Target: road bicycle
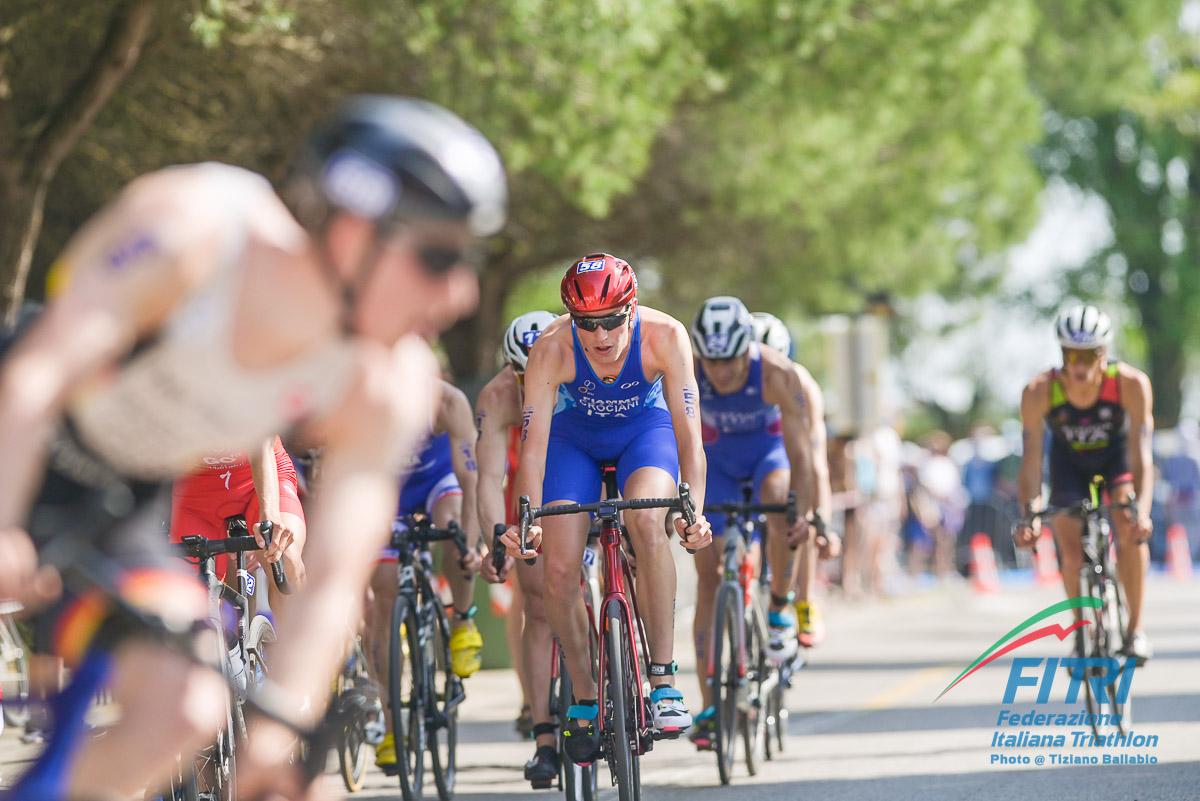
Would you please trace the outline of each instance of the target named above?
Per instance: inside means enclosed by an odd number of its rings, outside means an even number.
[[[397,554],[397,592],[390,619],[388,697],[397,756],[396,774],[404,801],[422,798],[426,749],[439,798],[446,801],[453,797],[457,764],[458,708],[465,696],[462,683],[452,670],[449,644],[451,624],[433,584],[434,571],[430,543],[451,540],[462,557],[467,551],[465,535],[455,521],[443,529],[435,528],[428,516],[411,514],[394,521],[390,546]]]
[[[1128,645],[1128,607],[1123,588],[1115,571],[1115,541],[1108,515],[1113,511],[1136,511],[1134,498],[1119,504],[1101,503],[1105,481],[1102,476],[1094,476],[1089,485],[1089,495],[1078,503],[1063,507],[1050,507],[1026,517],[1022,524],[1029,525],[1036,518],[1063,514],[1082,520],[1082,563],[1080,571],[1080,594],[1093,602],[1080,610],[1085,625],[1077,643],[1076,656],[1105,661],[1103,665],[1089,666],[1084,672],[1083,680],[1086,708],[1090,714],[1093,732],[1099,738],[1110,734],[1127,735],[1132,729],[1132,698],[1129,691],[1132,676],[1125,675],[1136,667],[1135,657],[1126,656]],[[1110,666],[1120,663],[1120,657],[1126,657],[1119,676],[1111,675]]]
[[[678,484],[678,498],[616,499],[615,472],[606,470],[602,475],[606,488],[606,499],[593,504],[568,504],[532,509],[528,496],[519,499],[519,539],[521,551],[525,551],[528,532],[534,521],[543,517],[587,513],[594,514],[600,525],[599,541],[602,555],[602,599],[598,636],[600,645],[595,675],[600,677],[598,704],[601,712],[597,720],[600,730],[602,754],[609,766],[613,785],[617,787],[619,801],[637,801],[641,798],[640,757],[652,748],[655,737],[652,730],[648,684],[650,659],[644,628],[638,608],[631,568],[622,547],[621,512],[627,509],[665,508],[682,514],[687,526],[693,525],[696,519],[687,483]]]
[[[723,577],[715,595],[713,627],[705,680],[712,689],[716,711],[714,747],[721,784],[729,784],[732,778],[739,733],[749,775],[756,775],[768,734],[768,719],[773,714],[777,720],[783,707],[779,673],[769,659],[769,634],[765,602],[770,596],[768,570],[756,568],[750,546],[759,535],[762,554],[766,552],[767,526],[764,514],[784,514],[790,524],[798,518],[795,495],[791,492],[785,504],[752,503],[753,487],[745,485],[741,502],[711,505],[709,511],[728,515],[724,538]]]

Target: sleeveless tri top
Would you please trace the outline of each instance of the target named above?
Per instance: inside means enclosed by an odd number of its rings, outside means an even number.
[[[174,168],[195,172],[194,191],[210,198],[212,208],[227,215],[226,237],[218,263],[207,280],[173,310],[161,330],[110,371],[78,392],[68,403],[68,417],[79,437],[95,454],[126,475],[141,478],[160,478],[187,472],[208,453],[245,450],[309,417],[330,410],[348,389],[353,369],[352,342],[336,338],[284,364],[247,370],[236,362],[233,351],[234,312],[242,283],[249,211],[257,203],[279,203],[265,179],[251,172],[226,165],[211,163]]]
[[[565,418],[591,422],[616,422],[643,414],[650,409],[668,410],[663,394],[661,375],[654,381],[647,380],[642,367],[640,319],[640,313],[635,318],[629,353],[619,375],[609,383],[597,376],[587,359],[572,322],[572,332],[574,347],[575,375],[573,381],[560,384],[554,414]]]
[[[703,438],[706,446],[716,444],[723,440],[736,439],[743,441],[746,436],[758,436],[768,438],[782,438],[781,412],[777,405],[766,403],[763,398],[763,365],[759,343],[751,343],[749,354],[750,360],[747,378],[743,386],[733,393],[723,394],[718,393],[701,368],[697,370]]]
[[[1079,408],[1069,402],[1058,370],[1053,371],[1051,387],[1051,407],[1046,417],[1046,423],[1052,434],[1052,449],[1069,458],[1071,462],[1082,466],[1103,465],[1114,452],[1123,453],[1126,445],[1127,427],[1126,413],[1121,404],[1119,366],[1117,362],[1106,367],[1097,401],[1088,408]]]

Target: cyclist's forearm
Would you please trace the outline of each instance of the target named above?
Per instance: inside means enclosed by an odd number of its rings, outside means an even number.
[[[505,523],[507,519],[507,513],[504,495],[500,481],[481,474],[477,489],[477,505],[481,530],[489,534],[493,530],[495,525]]]
[[[11,386],[8,374],[0,384],[0,441],[3,445],[5,467],[4,478],[0,483],[0,528],[24,526],[29,505],[32,501],[46,458],[46,446],[51,436],[57,411],[53,405],[40,398],[36,387]]]
[[[707,463],[705,454],[701,447],[683,447],[680,454],[680,474],[681,480],[689,485],[689,489],[697,514],[703,512],[706,494],[706,485]]]
[[[1153,485],[1154,481],[1152,447],[1148,433],[1142,437],[1135,452],[1131,467],[1134,475],[1134,485],[1137,496],[1137,513],[1143,518],[1150,518],[1153,501]]]
[[[249,459],[253,481],[261,513],[266,519],[278,520],[280,513],[280,501],[277,465],[274,452],[274,439],[270,438],[256,450],[251,451]]]

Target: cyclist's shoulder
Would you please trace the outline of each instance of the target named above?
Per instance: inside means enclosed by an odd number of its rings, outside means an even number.
[[[1057,379],[1057,371],[1052,368],[1040,372],[1028,381],[1022,390],[1021,401],[1023,409],[1049,410],[1052,388]]]
[[[640,306],[639,314],[642,342],[650,347],[657,355],[664,356],[679,353],[689,353],[688,346],[690,339],[687,329],[679,320],[664,312],[648,307]]]
[[[511,367],[507,365],[488,381],[480,391],[476,401],[476,412],[485,412],[490,415],[500,415],[507,411],[519,412],[520,393],[515,374]]]
[[[1152,391],[1152,386],[1149,376],[1143,371],[1124,362],[1114,362],[1109,367],[1116,373],[1120,386],[1122,400],[1133,400],[1150,398]]]

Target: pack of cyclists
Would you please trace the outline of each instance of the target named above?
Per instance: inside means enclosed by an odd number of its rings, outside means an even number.
[[[45,750],[11,798],[121,799],[164,784],[179,760],[217,736],[227,685],[211,669],[157,637],[131,636],[114,609],[140,610],[171,632],[187,632],[206,616],[206,593],[168,544],[194,533],[218,539],[231,515],[244,515],[262,546],[261,563],[284,565],[295,591],[270,598],[278,629],[267,676],[257,682],[237,763],[239,797],[309,797],[294,741],[319,725],[351,633],[361,631],[370,674],[386,686],[388,616],[396,586],[387,546],[392,519],[414,513],[463,528],[468,552],[445,551],[441,562],[452,600],[450,650],[453,673],[464,680],[479,669],[481,642],[472,601],[475,575],[496,583],[515,573],[522,601],[517,668],[535,742],[524,778],[544,787],[565,759],[585,766],[600,758],[600,696],[579,580],[591,520],[581,513],[518,526],[516,497],[535,507],[598,501],[606,466],[622,499],[667,498],[686,482],[696,515],[688,521],[663,509],[629,509],[624,516],[648,652],[649,722],[656,737],[688,736],[698,749],[712,748],[713,688],[700,681],[698,707],[676,683],[675,604],[678,584],[672,540],[693,554],[697,572],[693,647],[700,676],[708,656],[721,555],[710,544],[726,532],[724,514],[705,515],[705,504],[792,503],[795,515],[769,514],[753,562],[769,583],[769,656],[774,665],[793,663],[825,636],[812,594],[817,560],[836,556],[822,391],[795,355],[786,325],[728,295],[706,299],[689,326],[640,302],[635,266],[607,252],[588,253],[568,266],[560,284],[563,313],[533,310],[512,320],[503,337],[504,364],[474,403],[442,378],[426,339],[471,311],[478,297],[473,261],[505,219],[506,180],[498,154],[481,134],[446,109],[418,100],[366,95],[347,99],[310,132],[278,194],[260,175],[217,163],[173,167],[137,179],[82,229],[52,268],[55,295],[39,318],[0,345],[0,435],[8,468],[0,489],[0,598],[16,598],[35,612],[36,650],[102,672],[123,714],[101,738],[58,720]],[[1149,535],[1151,391],[1144,373],[1108,359],[1112,323],[1091,306],[1066,310],[1057,322],[1064,366],[1034,378],[1021,399],[1026,444],[1020,491],[1030,519],[1014,533],[1019,545],[1033,545],[1039,532],[1044,426],[1050,429],[1051,506],[1067,506],[1101,473],[1116,500],[1134,499],[1137,511],[1117,520],[1120,575],[1130,597],[1130,651],[1143,661],[1150,653],[1140,614]],[[320,444],[320,470],[304,504],[284,441]],[[549,708],[551,640],[561,646],[575,697],[557,717]],[[1055,520],[1066,592],[1078,592],[1079,533],[1070,520]],[[396,771],[396,742],[389,733],[374,748],[382,771]],[[80,580],[75,559],[103,563],[104,586]],[[270,542],[257,532],[260,519],[273,523]]]

